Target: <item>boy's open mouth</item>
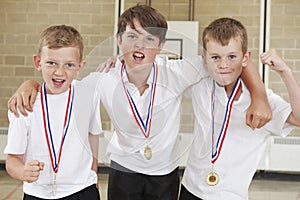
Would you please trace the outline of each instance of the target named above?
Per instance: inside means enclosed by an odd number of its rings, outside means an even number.
[[[52,79],[54,85],[57,86],[57,87],[62,85],[65,81],[66,80]]]
[[[134,52],[133,55],[134,59],[144,59],[145,57],[145,55],[143,53],[139,52]]]

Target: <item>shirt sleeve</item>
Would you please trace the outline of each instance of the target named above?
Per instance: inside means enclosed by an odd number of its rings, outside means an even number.
[[[100,97],[99,93],[95,88],[94,92],[93,105],[94,105],[93,112],[91,118],[90,124],[89,131],[91,134],[99,134],[103,132],[102,127],[100,111]]]
[[[29,121],[28,117],[24,117],[21,114],[19,118],[15,117],[15,115],[9,111],[8,114],[9,122],[8,135],[7,140],[7,144],[4,150],[4,154],[25,154],[27,147],[27,143],[28,139],[27,139],[29,131]]]
[[[200,81],[204,78],[208,76],[208,73],[205,68],[203,64],[202,57],[197,55],[198,56],[189,57],[179,60],[168,60],[167,64],[172,70],[172,71],[176,72],[178,76],[181,80],[180,80],[182,84],[184,84],[188,87]]]
[[[81,80],[84,83],[88,85],[89,85],[90,88],[95,89],[97,88],[97,85],[100,78],[101,74],[100,72],[93,72],[91,73],[87,76]]]
[[[291,113],[292,111],[290,104],[287,102],[281,97],[270,90],[267,90],[268,98],[271,107],[272,113],[272,120],[265,125],[267,129],[271,132],[276,135],[282,136],[286,136],[293,130],[294,126],[287,123],[286,121]]]

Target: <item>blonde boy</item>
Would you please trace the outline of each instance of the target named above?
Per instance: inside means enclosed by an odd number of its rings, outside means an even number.
[[[91,89],[86,85],[74,80],[85,65],[83,58],[83,46],[82,37],[76,29],[70,26],[59,25],[50,27],[42,31],[38,52],[33,58],[35,67],[42,73],[44,82],[39,91],[37,99],[33,106],[34,111],[25,117],[16,118],[13,114],[9,112],[9,117],[10,123],[9,128],[7,145],[4,151],[7,154],[6,165],[7,172],[14,178],[23,182],[24,199],[32,200],[33,199],[90,199],[99,200],[100,198],[98,190],[96,186],[97,182],[97,155],[98,147],[97,136],[101,131],[101,123],[99,109],[99,97],[97,92]]]

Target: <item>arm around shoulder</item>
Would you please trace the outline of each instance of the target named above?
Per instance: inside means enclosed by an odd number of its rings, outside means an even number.
[[[21,85],[17,90],[15,94],[9,99],[8,104],[8,109],[18,117],[19,117],[19,115],[18,108],[22,115],[26,116],[28,115],[27,111],[32,112],[32,107],[36,99],[37,94],[40,84],[36,81],[32,80],[28,80],[21,84]]]
[[[261,128],[263,126],[269,121],[271,120],[272,114],[270,106],[268,101],[265,87],[263,83],[256,67],[252,61],[250,59],[247,67],[243,68],[243,71],[241,76],[246,85],[250,92],[251,98],[251,104],[247,112],[246,117],[246,124],[253,129],[257,128]]]

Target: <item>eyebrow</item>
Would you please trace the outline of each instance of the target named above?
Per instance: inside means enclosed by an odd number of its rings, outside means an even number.
[[[142,34],[142,33],[135,29],[131,29],[126,31],[123,33],[136,34]]]

